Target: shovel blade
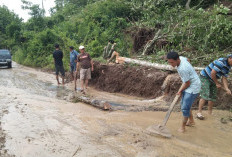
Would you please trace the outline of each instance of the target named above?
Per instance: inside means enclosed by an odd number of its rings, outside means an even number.
[[[154,134],[163,136],[164,137],[171,138],[172,136],[172,135],[168,129],[164,126],[160,125],[153,125],[149,127],[145,130],[147,130],[149,134],[154,135]]]

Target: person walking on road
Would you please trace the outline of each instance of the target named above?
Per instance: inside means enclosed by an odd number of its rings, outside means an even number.
[[[94,69],[93,64],[93,62],[89,54],[85,52],[85,48],[84,46],[80,46],[79,49],[80,53],[77,57],[77,63],[76,74],[78,70],[80,67],[80,74],[81,86],[81,90],[84,94],[85,89],[87,89],[88,87],[88,82],[91,78],[91,71],[95,70]],[[75,91],[76,89],[76,80],[75,82]],[[84,87],[85,85],[85,88]]]
[[[73,46],[70,46],[70,67],[71,79],[74,80],[74,74],[76,70],[77,58],[77,57],[79,54],[76,50],[75,51]]]
[[[63,60],[62,62],[63,56],[63,52],[60,50],[59,45],[60,44],[55,44],[55,51],[53,53],[54,62],[56,71],[56,78],[58,85],[61,84],[59,81],[59,72],[61,73],[62,83],[64,85],[64,79],[65,73],[63,65]]]
[[[216,100],[217,96],[217,89],[221,88],[225,88],[223,89],[226,90],[227,94],[231,94],[231,90],[228,87],[228,82],[227,77],[232,65],[232,54],[231,54],[226,57],[228,58],[220,58],[210,63],[205,69],[201,71],[200,75],[200,79],[202,84],[200,92],[200,96],[201,98],[199,102],[199,109],[197,114],[197,118],[203,121],[204,117],[202,114],[202,108],[206,102],[207,100],[208,102],[208,114],[210,115],[212,114],[212,110],[213,104]],[[221,78],[221,80],[222,84],[217,80]]]
[[[187,58],[183,57],[178,55],[178,53],[172,51],[167,54],[167,59],[169,64],[174,67],[177,67],[177,70],[180,76],[183,83],[182,84],[177,94],[182,96],[181,104],[181,108],[183,115],[183,119],[182,124],[179,130],[177,131],[181,132],[185,132],[185,126],[191,126],[195,124],[194,122],[193,115],[191,109],[192,105],[197,97],[200,91],[201,83],[199,78],[195,70],[190,63]]]

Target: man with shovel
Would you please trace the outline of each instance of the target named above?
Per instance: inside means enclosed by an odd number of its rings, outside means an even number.
[[[204,117],[202,114],[202,108],[206,101],[208,101],[208,114],[210,115],[212,114],[212,110],[213,104],[216,100],[217,94],[217,89],[219,88],[223,88],[226,92],[227,94],[231,95],[231,91],[228,87],[228,82],[227,77],[232,65],[232,54],[231,54],[226,57],[228,58],[218,58],[220,59],[214,61],[208,65],[205,69],[201,71],[200,76],[200,78],[202,85],[200,93],[200,96],[201,98],[199,102],[199,110],[197,114],[197,118],[203,121]],[[222,84],[217,80],[221,78]]]
[[[188,125],[194,125],[194,121],[193,116],[191,109],[191,107],[198,95],[200,91],[201,85],[200,79],[199,78],[196,72],[190,63],[187,58],[180,56],[176,52],[172,51],[167,54],[167,59],[169,64],[173,67],[177,67],[177,70],[180,76],[183,83],[180,88],[176,95],[178,95],[182,96],[181,104],[181,108],[183,115],[183,119],[182,124],[179,130],[178,131],[183,133],[184,131],[185,133],[185,126]]]

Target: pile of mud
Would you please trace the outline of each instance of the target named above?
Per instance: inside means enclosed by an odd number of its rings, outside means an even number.
[[[167,72],[148,67],[144,67],[135,65],[134,66],[130,65],[117,65],[119,64],[109,65],[101,64],[98,62],[94,62],[94,70],[92,73],[92,78],[90,82],[90,85],[95,88],[95,89],[113,93],[120,93],[135,96],[146,98],[156,98],[160,96],[165,95],[164,99],[169,103],[173,100],[179,88],[182,83],[180,78],[177,73]],[[219,90],[218,98],[215,103],[215,107],[219,109],[228,109],[232,108],[232,96],[227,95],[223,90]],[[193,108],[197,108],[198,104],[199,99],[194,103]],[[230,82],[229,88],[232,89],[232,83]],[[204,106],[207,107],[207,105]]]
[[[147,98],[155,98],[163,95],[163,91],[161,89],[163,82],[168,75],[170,73],[166,72],[163,72],[159,70],[153,68],[137,66],[125,65],[103,65],[95,61],[94,66],[94,71],[92,74],[92,80],[90,81],[90,85],[96,88],[96,89],[114,93],[121,93],[136,96]]]

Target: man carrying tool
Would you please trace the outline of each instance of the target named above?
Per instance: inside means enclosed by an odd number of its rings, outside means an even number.
[[[77,58],[77,63],[76,74],[80,66],[80,73],[81,87],[81,89],[82,87],[81,92],[85,93],[84,90],[84,86],[85,84],[85,89],[87,89],[88,85],[89,78],[90,80],[91,78],[91,71],[95,70],[94,69],[93,64],[93,62],[89,54],[85,52],[85,47],[80,45],[79,50],[82,53],[80,53]],[[76,89],[76,80],[75,82],[75,91]]]
[[[199,102],[199,110],[197,114],[197,118],[203,121],[204,117],[202,114],[202,108],[206,101],[208,101],[208,114],[210,115],[212,114],[212,110],[213,104],[216,100],[217,94],[217,89],[219,88],[223,88],[227,93],[231,95],[231,91],[228,87],[228,82],[227,77],[232,65],[232,54],[231,54],[226,57],[228,58],[218,58],[220,59],[214,61],[208,65],[205,69],[201,71],[200,75],[200,79],[202,84],[200,92],[200,96],[201,98]],[[218,79],[222,78],[221,80],[222,84],[219,83]]]
[[[74,80],[74,74],[72,73],[75,73],[76,69],[77,57],[79,54],[76,50],[75,51],[73,46],[70,46],[70,65],[71,79]]]
[[[172,51],[167,54],[167,59],[169,64],[174,67],[177,67],[177,70],[180,76],[183,83],[177,93],[177,95],[182,95],[181,105],[181,109],[183,114],[183,119],[182,124],[179,130],[177,131],[181,132],[185,132],[185,126],[189,126],[194,125],[194,121],[193,116],[191,109],[191,107],[198,95],[200,91],[201,83],[199,78],[196,72],[190,63],[187,58],[180,56],[176,52]]]

